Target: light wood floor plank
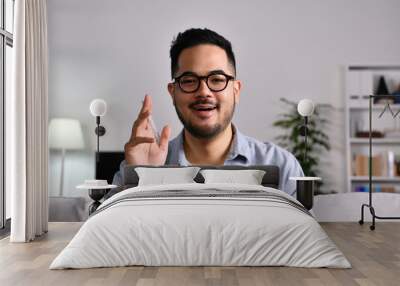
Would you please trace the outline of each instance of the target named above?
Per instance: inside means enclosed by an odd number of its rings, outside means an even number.
[[[81,223],[50,223],[50,229],[49,233],[31,243],[9,243],[8,239],[0,240],[0,286],[37,285],[64,285],[68,286],[81,285],[87,286],[97,285],[176,286],[186,285],[201,286],[214,286],[219,285],[240,286],[293,285],[318,286],[322,285],[371,286],[400,286],[400,222],[378,222],[376,230],[371,232],[368,225],[361,226],[356,223],[327,223],[321,224],[330,237],[342,251],[352,264],[353,269],[317,269],[282,267],[146,267],[140,266],[75,270],[66,270],[50,271],[48,268],[51,262],[66,245],[80,228]]]

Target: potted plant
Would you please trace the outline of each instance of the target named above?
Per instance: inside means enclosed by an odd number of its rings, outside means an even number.
[[[325,128],[328,123],[328,120],[322,116],[319,110],[319,107],[326,107],[326,105],[317,105],[312,116],[308,119],[307,144],[307,160],[304,159],[304,153],[305,147],[304,138],[301,134],[301,126],[303,125],[304,119],[297,111],[297,103],[281,97],[280,101],[288,106],[287,112],[280,115],[279,119],[273,123],[273,126],[283,129],[284,134],[280,135],[275,138],[280,146],[291,152],[297,159],[302,167],[303,171],[306,176],[319,176],[318,166],[319,162],[319,156],[321,152],[330,150],[329,137],[326,133]]]

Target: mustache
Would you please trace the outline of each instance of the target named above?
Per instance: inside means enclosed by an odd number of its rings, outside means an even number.
[[[198,100],[194,102],[189,105],[189,108],[193,108],[197,105],[201,104],[206,105],[211,105],[217,107],[215,108],[219,108],[219,103],[209,100],[205,99],[202,99]]]

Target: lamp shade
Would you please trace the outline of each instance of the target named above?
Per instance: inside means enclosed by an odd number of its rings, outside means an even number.
[[[314,110],[314,105],[313,101],[312,101],[308,99],[302,99],[298,104],[297,108],[298,112],[301,116],[310,116],[313,114]]]
[[[77,149],[83,149],[84,147],[83,135],[81,125],[79,121],[75,119],[61,118],[55,118],[51,120],[49,126],[49,147],[55,149],[70,149],[68,150]]]
[[[106,102],[102,99],[95,99],[91,101],[90,106],[90,111],[93,116],[103,116],[105,115],[107,110],[107,106]]]

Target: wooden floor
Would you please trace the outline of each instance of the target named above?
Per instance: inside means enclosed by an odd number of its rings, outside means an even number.
[[[323,223],[323,227],[332,239],[344,253],[354,267],[348,270],[336,269],[315,269],[280,267],[132,267],[89,269],[83,270],[48,270],[49,264],[79,229],[81,223],[50,223],[49,233],[43,237],[31,243],[25,244],[10,244],[8,238],[0,240],[0,286],[13,285],[51,285],[55,286],[64,285],[72,286],[79,285],[135,285],[139,286],[165,285],[169,286],[190,285],[253,285],[257,286],[266,285],[382,285],[386,286],[395,285],[400,285],[400,222],[378,222],[376,231],[369,231],[368,224],[361,226],[356,223]]]

